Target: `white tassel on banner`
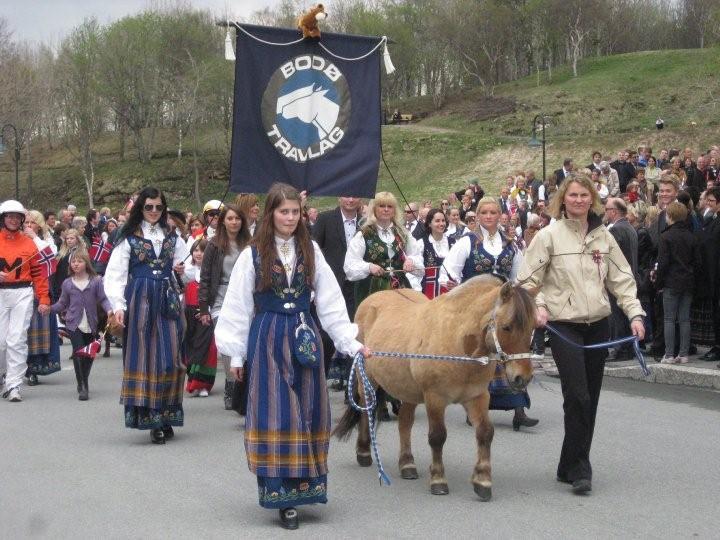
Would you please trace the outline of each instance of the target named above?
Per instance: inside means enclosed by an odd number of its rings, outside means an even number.
[[[225,42],[225,60],[235,61],[236,59],[233,47],[232,42],[230,31],[230,26],[228,25],[226,33]]]
[[[396,70],[393,64],[388,50],[387,44],[387,40],[385,37],[385,42],[384,46],[383,57],[386,73],[389,75],[391,74]]]

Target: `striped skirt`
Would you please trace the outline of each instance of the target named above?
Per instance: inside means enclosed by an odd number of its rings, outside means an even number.
[[[170,319],[163,316],[160,307],[163,298],[161,282],[147,279],[139,279],[131,282],[126,316],[127,320],[124,336],[123,357],[123,376],[120,401],[125,407],[125,427],[139,429],[157,429],[168,426],[182,426],[184,419],[182,404],[184,381],[186,369],[182,361],[182,340],[184,329],[184,319]]]
[[[694,345],[707,346],[713,346],[716,344],[713,320],[713,299],[697,296],[693,300],[691,307],[691,341]]]
[[[259,504],[267,508],[283,508],[307,504],[327,502],[327,458],[331,425],[329,401],[322,362],[317,368],[303,368],[292,356],[293,333],[297,324],[297,316],[270,312],[256,314],[251,326],[246,371],[248,375],[248,399],[245,434],[245,447],[250,471],[258,476]],[[313,320],[313,331],[319,332]]]
[[[28,354],[26,375],[48,375],[61,370],[57,319],[56,315],[40,315],[37,310],[39,303],[35,298],[33,313],[28,331]]]
[[[494,410],[510,410],[519,407],[530,408],[530,402],[528,391],[518,392],[513,392],[508,383],[504,365],[498,362],[496,366],[495,374],[489,385],[490,399],[489,409]]]

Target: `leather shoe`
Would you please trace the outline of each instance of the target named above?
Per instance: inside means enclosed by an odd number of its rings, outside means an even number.
[[[572,482],[572,489],[574,494],[584,494],[590,492],[592,488],[590,479],[577,479]]]
[[[713,348],[709,350],[701,356],[700,357],[701,360],[706,361],[716,361],[720,360],[720,356],[719,352],[717,348],[713,347]]]
[[[560,475],[557,475],[556,478],[557,481],[563,483],[567,484],[571,484],[574,483],[565,477]]]
[[[36,374],[30,374],[28,378],[28,386],[35,386],[39,384],[39,382],[38,378]]]
[[[164,437],[166,440],[171,439],[174,437],[174,431],[171,425],[166,427],[163,427],[162,430]]]
[[[519,408],[515,410],[515,414],[512,421],[514,431],[519,431],[521,426],[528,427],[533,427],[539,423],[538,419],[531,418],[526,415],[523,408]]]
[[[296,509],[292,507],[284,509],[280,509],[279,512],[282,527],[289,530],[295,530],[299,528],[299,520],[298,513]]]
[[[162,429],[153,429],[150,433],[152,443],[155,444],[165,444],[165,437],[164,433]]]

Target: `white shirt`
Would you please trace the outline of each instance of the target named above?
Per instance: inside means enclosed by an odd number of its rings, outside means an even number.
[[[253,295],[255,288],[255,270],[249,246],[241,252],[233,270],[214,334],[217,347],[220,353],[231,357],[231,367],[242,367],[247,354],[249,332],[255,309]],[[333,273],[326,261],[318,245],[313,241],[315,260],[314,294],[318,318],[322,327],[332,339],[338,351],[345,354],[354,355],[362,348],[362,344],[357,341],[358,327],[350,322],[341,290]],[[291,259],[295,260],[295,241],[289,242],[292,252]]]
[[[346,246],[348,245],[357,231],[357,215],[350,217],[345,214],[341,208],[341,215],[343,222],[344,232],[346,240]]]
[[[431,234],[428,236],[429,240],[435,251],[438,257],[443,258],[447,257],[450,251],[449,242],[445,234],[440,241],[436,240]],[[423,253],[425,248],[424,243],[424,238],[417,241],[420,253]]]
[[[130,255],[131,248],[128,240],[125,239],[112,250],[103,281],[105,293],[115,311],[127,309],[124,293],[128,279]],[[141,227],[143,237],[152,242],[156,258],[160,253],[165,236],[163,229],[158,225],[151,225],[143,220]],[[177,240],[173,256],[173,266],[184,261],[188,253],[186,243]]]
[[[470,236],[463,236],[455,242],[448,255],[444,261],[440,276],[440,283],[444,285],[451,279],[459,284],[462,280],[462,271],[467,259],[470,255],[472,247]],[[483,239],[483,247],[492,257],[496,257],[503,251],[503,242],[499,232],[498,232],[491,238],[487,230],[480,226],[480,233]],[[510,275],[510,280],[514,280],[517,275],[518,270],[522,261],[522,254],[516,250]]]
[[[87,313],[84,308],[82,318],[77,328],[84,333],[91,333],[92,331],[87,317]],[[82,280],[72,277],[72,282],[79,290],[84,291],[89,284],[89,276]]]
[[[364,260],[366,248],[365,240],[361,232],[358,232],[349,243],[343,267],[346,277],[350,281],[358,281],[370,276],[370,263]],[[406,258],[412,261],[414,265],[414,269],[411,274],[418,278],[422,278],[424,274],[424,265],[422,251],[419,247],[419,243],[409,234],[405,251]],[[395,238],[392,225],[386,229],[381,228],[378,224],[377,228],[379,237],[387,246],[389,257],[392,258],[395,254],[392,244]],[[411,281],[414,289],[419,290],[419,280],[415,282]],[[410,281],[410,274],[405,275]]]

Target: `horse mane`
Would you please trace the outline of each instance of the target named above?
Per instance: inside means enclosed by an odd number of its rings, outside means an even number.
[[[461,300],[468,296],[474,296],[479,294],[483,294],[497,286],[502,284],[502,280],[496,276],[489,274],[483,274],[473,277],[457,286],[447,293],[437,298],[445,298],[457,300]]]
[[[512,308],[512,318],[509,322],[514,327],[521,328],[525,328],[530,325],[534,326],[535,304],[533,297],[526,289],[519,285],[513,285]]]

